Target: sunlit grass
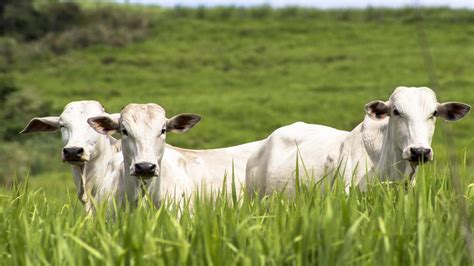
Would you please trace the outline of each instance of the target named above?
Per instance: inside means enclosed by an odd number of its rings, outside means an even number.
[[[322,191],[318,185],[301,186],[296,195],[289,198],[283,193],[267,196],[260,200],[245,196],[234,200],[232,196],[222,194],[213,198],[196,196],[192,209],[187,204],[179,211],[179,206],[168,201],[161,209],[155,209],[149,204],[140,204],[135,209],[128,206],[112,215],[101,206],[94,217],[85,215],[73,192],[61,198],[48,195],[43,189],[30,190],[26,181],[20,183],[11,190],[2,192],[0,202],[0,244],[1,264],[106,264],[121,265],[129,263],[175,265],[179,264],[208,265],[312,264],[337,265],[359,264],[370,265],[418,265],[422,264],[455,265],[467,264],[469,260],[461,228],[461,216],[448,174],[448,167],[430,165],[421,168],[415,189],[402,184],[371,183],[367,192],[352,190],[348,196],[337,180],[332,192]],[[473,199],[472,184],[474,180],[470,173],[463,173],[464,195],[471,203]]]
[[[120,48],[96,46],[59,55],[18,62],[13,73],[21,86],[35,90],[47,100],[51,100],[57,116],[65,104],[73,100],[92,99],[100,100],[110,112],[116,112],[128,102],[155,102],[164,106],[169,116],[186,111],[201,114],[204,120],[188,134],[168,136],[167,142],[183,147],[201,149],[234,145],[263,138],[280,126],[299,121],[322,124],[350,131],[364,118],[363,105],[369,101],[387,98],[394,87],[399,85],[428,86],[429,80],[417,37],[417,21],[413,10],[312,11],[300,9],[270,10],[265,8],[244,10],[236,9],[178,9],[147,9],[155,20],[150,35],[145,40]],[[261,200],[239,196],[237,191],[210,199],[198,195],[191,208],[170,202],[156,210],[147,202],[115,211],[115,217],[106,206],[99,206],[96,216],[87,216],[77,198],[68,166],[59,162],[60,136],[54,140],[41,136],[25,145],[29,154],[35,154],[29,162],[17,160],[3,161],[7,166],[28,168],[32,164],[31,180],[21,182],[10,188],[0,188],[0,265],[75,265],[154,265],[264,265],[322,264],[327,265],[470,265],[462,231],[462,213],[457,201],[461,197],[472,204],[474,200],[474,178],[472,172],[473,114],[464,120],[448,126],[458,151],[465,159],[458,166],[462,195],[455,195],[443,147],[443,130],[438,130],[434,138],[435,163],[420,168],[415,189],[399,184],[372,183],[366,193],[354,189],[348,196],[338,181],[333,191],[327,192],[317,184],[304,185],[297,179],[297,194],[290,198],[281,192]],[[474,40],[473,11],[424,10],[424,26],[439,85],[436,91],[441,101],[463,101],[470,104],[474,103],[474,50],[471,45]],[[10,159],[12,148],[4,146],[5,153]]]

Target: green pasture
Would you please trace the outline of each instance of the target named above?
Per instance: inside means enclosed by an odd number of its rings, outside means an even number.
[[[151,29],[145,39],[120,47],[97,45],[60,54],[32,54],[26,43],[12,72],[16,82],[51,103],[52,115],[59,115],[65,104],[74,100],[92,99],[100,101],[110,113],[118,112],[125,104],[154,102],[164,107],[169,117],[182,112],[201,114],[203,120],[187,134],[168,136],[167,142],[180,147],[205,149],[234,145],[264,138],[277,128],[297,121],[327,125],[346,130],[354,128],[364,117],[364,105],[373,100],[386,100],[396,86],[428,86],[436,91],[439,101],[460,101],[474,105],[474,11],[440,9],[412,10],[381,10],[377,9],[324,11],[287,8],[279,10],[265,8],[167,9],[134,7],[129,12],[142,12],[151,18]],[[329,193],[320,191],[318,186],[303,188],[292,200],[278,194],[260,201],[244,198],[234,201],[230,198],[198,199],[192,214],[187,210],[179,217],[175,207],[127,210],[108,220],[103,212],[94,217],[85,216],[77,199],[68,166],[60,162],[60,135],[18,136],[19,144],[0,144],[19,148],[27,160],[10,160],[8,167],[23,168],[18,173],[19,184],[0,189],[0,265],[35,265],[52,263],[56,265],[179,265],[431,265],[470,265],[463,224],[472,229],[469,216],[464,216],[457,200],[461,198],[468,202],[468,214],[473,215],[472,203],[474,118],[473,113],[463,120],[455,123],[437,122],[437,131],[434,138],[435,162],[420,168],[416,188],[376,183],[366,192],[353,191],[348,197],[340,187]],[[446,152],[449,148],[457,154],[453,165],[462,184],[460,196],[454,192]],[[28,185],[24,173],[30,167]],[[446,145],[447,138],[454,140],[454,145]]]
[[[187,134],[171,136],[167,140],[172,144],[189,148],[213,148],[238,144],[264,138],[278,127],[297,121],[322,124],[351,131],[364,117],[363,106],[370,101],[388,98],[396,86],[431,86],[429,68],[433,69],[437,82],[434,88],[440,101],[462,101],[474,104],[474,22],[474,13],[462,11],[425,10],[425,21],[410,20],[413,10],[399,11],[376,10],[360,11],[299,11],[294,14],[263,9],[259,17],[254,10],[201,10],[177,10],[163,11],[157,8],[152,30],[146,40],[120,48],[100,46],[74,51],[58,56],[50,56],[25,62],[18,67],[15,76],[22,86],[36,90],[44,99],[51,100],[58,115],[66,103],[74,100],[91,99],[99,100],[109,112],[119,112],[122,107],[131,102],[141,103],[154,102],[164,106],[169,116],[182,112],[199,113],[203,118],[202,122]],[[473,141],[474,116],[470,116],[461,122],[449,125],[458,149],[469,147]],[[420,45],[420,29],[424,30],[433,65],[426,66],[423,55],[425,51]],[[443,142],[439,128],[434,141],[435,151],[442,156]]]

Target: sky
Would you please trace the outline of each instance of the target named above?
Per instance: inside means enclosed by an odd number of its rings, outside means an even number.
[[[115,0],[118,2],[125,2],[158,5],[168,7],[172,7],[177,5],[182,6],[196,7],[201,6],[245,6],[268,5],[274,7],[296,6],[320,8],[326,9],[333,8],[364,8],[369,6],[374,7],[384,7],[395,8],[399,7],[414,6],[417,2],[422,6],[439,6],[455,8],[465,8],[474,9],[474,0],[390,0],[329,0],[325,1],[319,0],[241,0]]]

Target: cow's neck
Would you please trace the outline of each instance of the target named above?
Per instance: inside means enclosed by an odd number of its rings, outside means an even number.
[[[163,184],[168,184],[173,183],[173,178],[175,178],[173,171],[172,163],[169,156],[167,156],[166,150],[160,163],[157,164],[160,166],[160,172],[159,177],[153,177],[153,181],[149,184],[150,191],[151,197],[152,195],[152,200],[155,206],[158,207],[162,204],[162,201],[164,196],[163,189],[164,189]]]
[[[90,157],[90,160],[81,165],[73,165],[72,169],[75,181],[77,188],[79,198],[86,206],[86,210],[89,211],[92,207],[91,197],[93,198],[100,184],[106,176],[107,171],[110,158],[114,155],[113,139],[110,137],[105,135],[100,137],[94,149],[101,152],[93,152]]]
[[[159,165],[160,173],[159,177],[153,177],[149,179],[139,181],[142,195],[146,192],[150,196],[153,203],[156,207],[160,206],[164,197],[170,197],[174,199],[180,199],[184,192],[189,191],[188,183],[183,183],[183,176],[188,177],[186,170],[186,162],[182,161],[182,155],[171,148],[167,146],[161,161],[156,163]],[[137,178],[130,175],[129,171],[131,164],[130,162],[125,162],[125,173],[128,178]],[[184,181],[188,182],[191,180],[187,179]]]
[[[392,181],[399,180],[408,175],[413,175],[415,169],[406,161],[402,157],[402,151],[398,148],[393,140],[395,139],[393,128],[389,119],[381,120],[383,121],[376,120],[366,117],[363,123],[363,129],[362,131],[364,147],[368,155],[372,165],[371,169],[374,176],[379,177],[383,180],[388,180]]]
[[[126,191],[130,191],[133,190],[133,199],[136,204],[139,198],[144,198],[147,194],[151,196],[154,201],[153,193],[154,194],[153,188],[157,185],[159,188],[160,181],[158,177],[154,177],[147,179],[140,179],[135,176],[132,176],[130,172],[131,162],[124,153],[123,168],[124,166],[124,182],[126,186],[132,186],[134,188],[126,187]],[[128,200],[131,200],[130,195]]]

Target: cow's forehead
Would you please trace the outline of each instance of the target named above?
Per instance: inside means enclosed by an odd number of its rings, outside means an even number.
[[[86,118],[94,116],[102,115],[105,111],[103,107],[99,102],[95,101],[75,101],[66,105],[61,115],[61,119],[68,119],[68,120],[76,118],[80,119],[86,117]]]
[[[425,87],[397,87],[394,91],[390,98],[390,103],[395,106],[399,108],[408,109],[416,109],[422,107],[427,109],[431,109],[436,107],[437,103],[436,95],[432,89]]]
[[[156,104],[151,103],[147,104],[130,104],[123,108],[121,112],[121,120],[130,123],[150,123],[156,121],[165,121],[166,119],[165,114],[165,110],[160,106]]]

